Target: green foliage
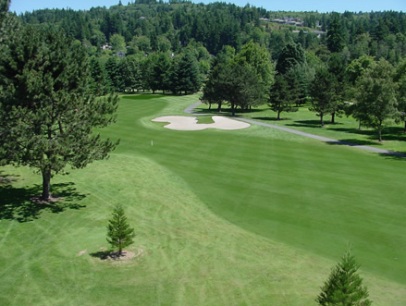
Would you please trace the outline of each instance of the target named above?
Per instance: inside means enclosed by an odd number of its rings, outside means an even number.
[[[158,53],[154,53],[149,56],[146,64],[147,68],[147,78],[148,84],[150,89],[154,92],[158,90],[162,90],[164,91],[170,89],[170,77],[169,72],[171,69],[172,62],[168,52],[162,52]]]
[[[110,87],[107,74],[105,69],[103,67],[98,58],[94,57],[92,57],[90,61],[90,73],[92,80],[90,87],[91,86],[93,93],[97,96],[102,96],[108,93]]]
[[[289,89],[289,85],[284,75],[277,75],[275,78],[275,82],[271,88],[270,97],[270,106],[273,111],[277,113],[277,120],[280,120],[280,114],[283,112],[288,112],[297,111],[297,109],[292,105],[294,102],[293,92]]]
[[[404,130],[406,133],[406,59],[400,63],[396,69],[394,80],[395,81],[397,85],[397,89],[396,94],[397,92],[398,110],[398,115],[400,116],[397,118],[405,122]]]
[[[123,36],[119,34],[113,34],[110,38],[110,42],[112,49],[115,53],[125,54],[127,50],[126,49],[126,44],[125,40]]]
[[[274,80],[274,75],[275,69],[271,59],[270,53],[266,48],[262,47],[257,43],[251,41],[241,47],[243,48],[239,51],[235,59],[239,65],[249,65],[253,69],[257,76],[257,80],[264,88],[268,89],[273,84]]]
[[[10,3],[10,0],[0,0],[0,25],[2,24],[5,17],[8,11]]]
[[[3,89],[0,94],[0,144],[3,149],[3,154],[8,163],[33,167],[41,172],[43,177],[43,199],[49,199],[50,180],[52,175],[61,172],[68,164],[75,168],[82,168],[94,160],[104,159],[116,145],[109,140],[102,140],[99,135],[93,132],[93,128],[104,127],[113,122],[118,100],[116,95],[97,100],[91,93],[88,60],[86,51],[81,44],[73,41],[58,29],[26,26],[9,38],[4,45],[3,55],[0,59],[0,85]]]
[[[397,109],[396,86],[393,80],[394,67],[387,61],[382,59],[368,69],[365,70],[357,82],[357,91],[355,96],[356,100],[355,110],[353,116],[361,122],[376,129],[378,133],[378,137],[379,141],[382,141],[382,131],[385,120],[395,118],[397,114]]]
[[[207,103],[211,106],[212,103],[216,103],[219,105],[218,109],[220,112],[221,108],[222,102],[227,99],[225,92],[225,81],[227,77],[227,70],[234,60],[235,56],[235,49],[230,46],[225,46],[218,55],[214,58],[212,62],[211,67],[208,78],[203,89],[203,95],[201,99],[203,102]]]
[[[210,103],[219,103],[220,110],[222,101],[228,101],[231,105],[232,114],[235,115],[236,106],[243,109],[247,109],[253,106],[257,106],[265,102],[269,93],[269,89],[274,80],[274,67],[270,60],[270,56],[267,50],[252,42],[248,42],[235,56],[235,50],[229,46],[223,49],[216,59],[213,61],[212,66],[203,94],[202,100]]]
[[[121,256],[123,248],[124,248],[134,243],[133,239],[135,235],[134,229],[129,226],[124,210],[122,205],[116,205],[113,211],[112,216],[107,227],[108,230],[107,235],[107,240],[111,247],[118,250],[118,255]]]
[[[342,258],[340,262],[333,268],[329,277],[321,289],[322,291],[316,300],[319,305],[326,306],[367,306],[373,304],[368,298],[369,294],[367,288],[362,285],[362,279],[357,273],[359,266],[356,262],[354,257],[348,251]]]
[[[320,119],[320,123],[323,128],[324,124],[324,115],[334,113],[336,106],[336,81],[333,75],[325,68],[320,68],[316,73],[315,77],[310,87],[310,93],[312,106],[311,106],[310,110],[316,112]]]
[[[282,49],[282,50],[278,58],[278,59],[276,67],[276,71],[281,74],[284,74],[297,65],[305,64],[306,62],[305,54],[303,49],[299,44],[289,43]]]
[[[337,13],[333,13],[328,27],[327,34],[327,45],[328,49],[332,52],[341,52],[343,49],[345,45],[345,41],[344,32],[343,28],[341,24],[340,15]]]
[[[187,48],[184,53],[181,54],[173,60],[172,67],[170,74],[170,89],[173,93],[178,94],[187,94],[194,93],[200,90],[202,84],[202,80],[200,75],[199,66],[196,58],[194,54]]]

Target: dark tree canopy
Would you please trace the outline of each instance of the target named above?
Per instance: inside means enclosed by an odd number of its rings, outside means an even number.
[[[343,49],[345,45],[345,40],[343,28],[341,24],[340,15],[337,13],[333,13],[328,27],[327,34],[327,45],[328,49],[332,52],[341,52]]]
[[[319,69],[316,73],[315,77],[310,87],[310,94],[312,101],[312,105],[310,110],[316,112],[320,118],[320,122],[321,126],[324,126],[324,117],[326,114],[330,114],[334,112],[336,107],[336,97],[335,93],[336,85],[336,81],[333,75],[324,67]]]
[[[250,42],[242,47],[241,51],[236,54],[234,49],[230,46],[225,47],[212,63],[212,67],[203,92],[202,100],[210,103],[219,103],[219,109],[223,101],[228,102],[231,106],[232,115],[235,115],[236,107],[244,109],[259,105],[267,101],[270,87],[274,81],[274,67],[271,62],[269,52],[255,43]]]
[[[270,92],[270,106],[271,110],[277,113],[277,120],[280,120],[282,118],[280,116],[282,112],[292,112],[297,111],[297,107],[293,106],[295,99],[294,92],[290,88],[287,79],[284,75],[279,74],[275,78],[275,82],[272,86]]]
[[[340,305],[347,306],[368,306],[373,303],[368,298],[369,294],[367,288],[362,285],[362,279],[357,273],[359,266],[356,262],[354,257],[348,251],[342,258],[340,262],[333,268],[328,279],[324,284],[321,292],[316,300],[319,305],[326,306]]]
[[[7,39],[4,45],[3,55],[0,59],[0,136],[0,146],[3,150],[1,157],[11,164],[31,166],[41,172],[43,179],[43,187],[42,198],[46,200],[50,199],[50,182],[52,175],[60,172],[68,165],[81,169],[94,160],[104,159],[115,146],[110,140],[101,139],[99,134],[94,133],[94,128],[107,126],[113,122],[118,99],[115,95],[100,100],[91,95],[89,84],[89,66],[86,52],[80,43],[75,42],[58,29],[48,27],[26,26]]]
[[[303,48],[299,45],[301,44],[288,43],[282,50],[278,58],[276,67],[276,71],[281,74],[284,74],[297,65],[305,64],[306,60],[305,55]]]

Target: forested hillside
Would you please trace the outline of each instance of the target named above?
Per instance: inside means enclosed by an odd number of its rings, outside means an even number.
[[[332,114],[332,123],[337,113],[353,114],[363,124],[380,128],[387,117],[403,120],[404,110],[406,39],[406,13],[392,11],[363,13],[272,12],[248,5],[244,7],[219,2],[206,5],[182,1],[138,0],[127,5],[119,4],[110,8],[98,7],[86,11],[60,10],[41,10],[19,16],[23,23],[58,26],[83,44],[90,55],[94,91],[100,95],[109,91],[134,92],[145,90],[171,92],[175,94],[186,94],[196,92],[204,88],[203,101],[211,103],[229,102],[231,106],[245,108],[269,102],[279,119],[282,111],[293,111],[305,103],[311,103],[311,107],[320,117],[323,126],[323,115]],[[372,85],[362,84],[373,69],[389,71],[384,81],[390,87],[385,90],[387,103],[392,105],[384,116],[366,114],[365,106],[354,106],[360,88],[373,91]],[[269,60],[267,76],[257,70],[259,64],[252,52]],[[248,86],[251,90],[245,97],[235,100]],[[345,101],[351,101],[351,107],[345,108]],[[260,87],[253,90],[253,83]]]

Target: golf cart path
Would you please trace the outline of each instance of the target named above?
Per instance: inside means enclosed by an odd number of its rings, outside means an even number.
[[[320,136],[305,132],[278,125],[266,123],[246,118],[233,118],[233,119],[256,125],[275,129],[301,136],[321,141],[326,143],[333,144],[344,145],[356,148],[362,150],[366,151],[390,156],[401,157],[405,158],[406,154],[392,151],[384,149],[377,148],[370,146],[360,145],[326,137]],[[195,113],[194,109],[199,106],[202,102],[197,102],[185,108],[184,112],[188,114],[199,115]]]

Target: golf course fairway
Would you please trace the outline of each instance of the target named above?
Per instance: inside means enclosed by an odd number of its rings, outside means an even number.
[[[53,177],[53,193],[62,195],[64,200],[49,206],[36,207],[29,198],[39,192],[41,179],[31,168],[0,167],[0,275],[0,305],[290,305],[316,305],[315,299],[333,267],[348,249],[361,265],[360,272],[374,305],[406,305],[406,190],[404,183],[406,160],[387,157],[346,146],[332,145],[264,127],[256,126],[238,130],[177,131],[164,128],[165,123],[151,121],[156,117],[183,115],[184,108],[198,101],[198,95],[184,96],[133,95],[122,97],[115,124],[101,131],[102,136],[120,140],[120,144],[107,160],[95,162],[80,170],[67,169],[67,174]],[[128,220],[135,230],[135,243],[127,249],[137,255],[128,261],[101,260],[99,254],[109,248],[106,239],[107,223],[114,205],[119,203],[124,206]]]

